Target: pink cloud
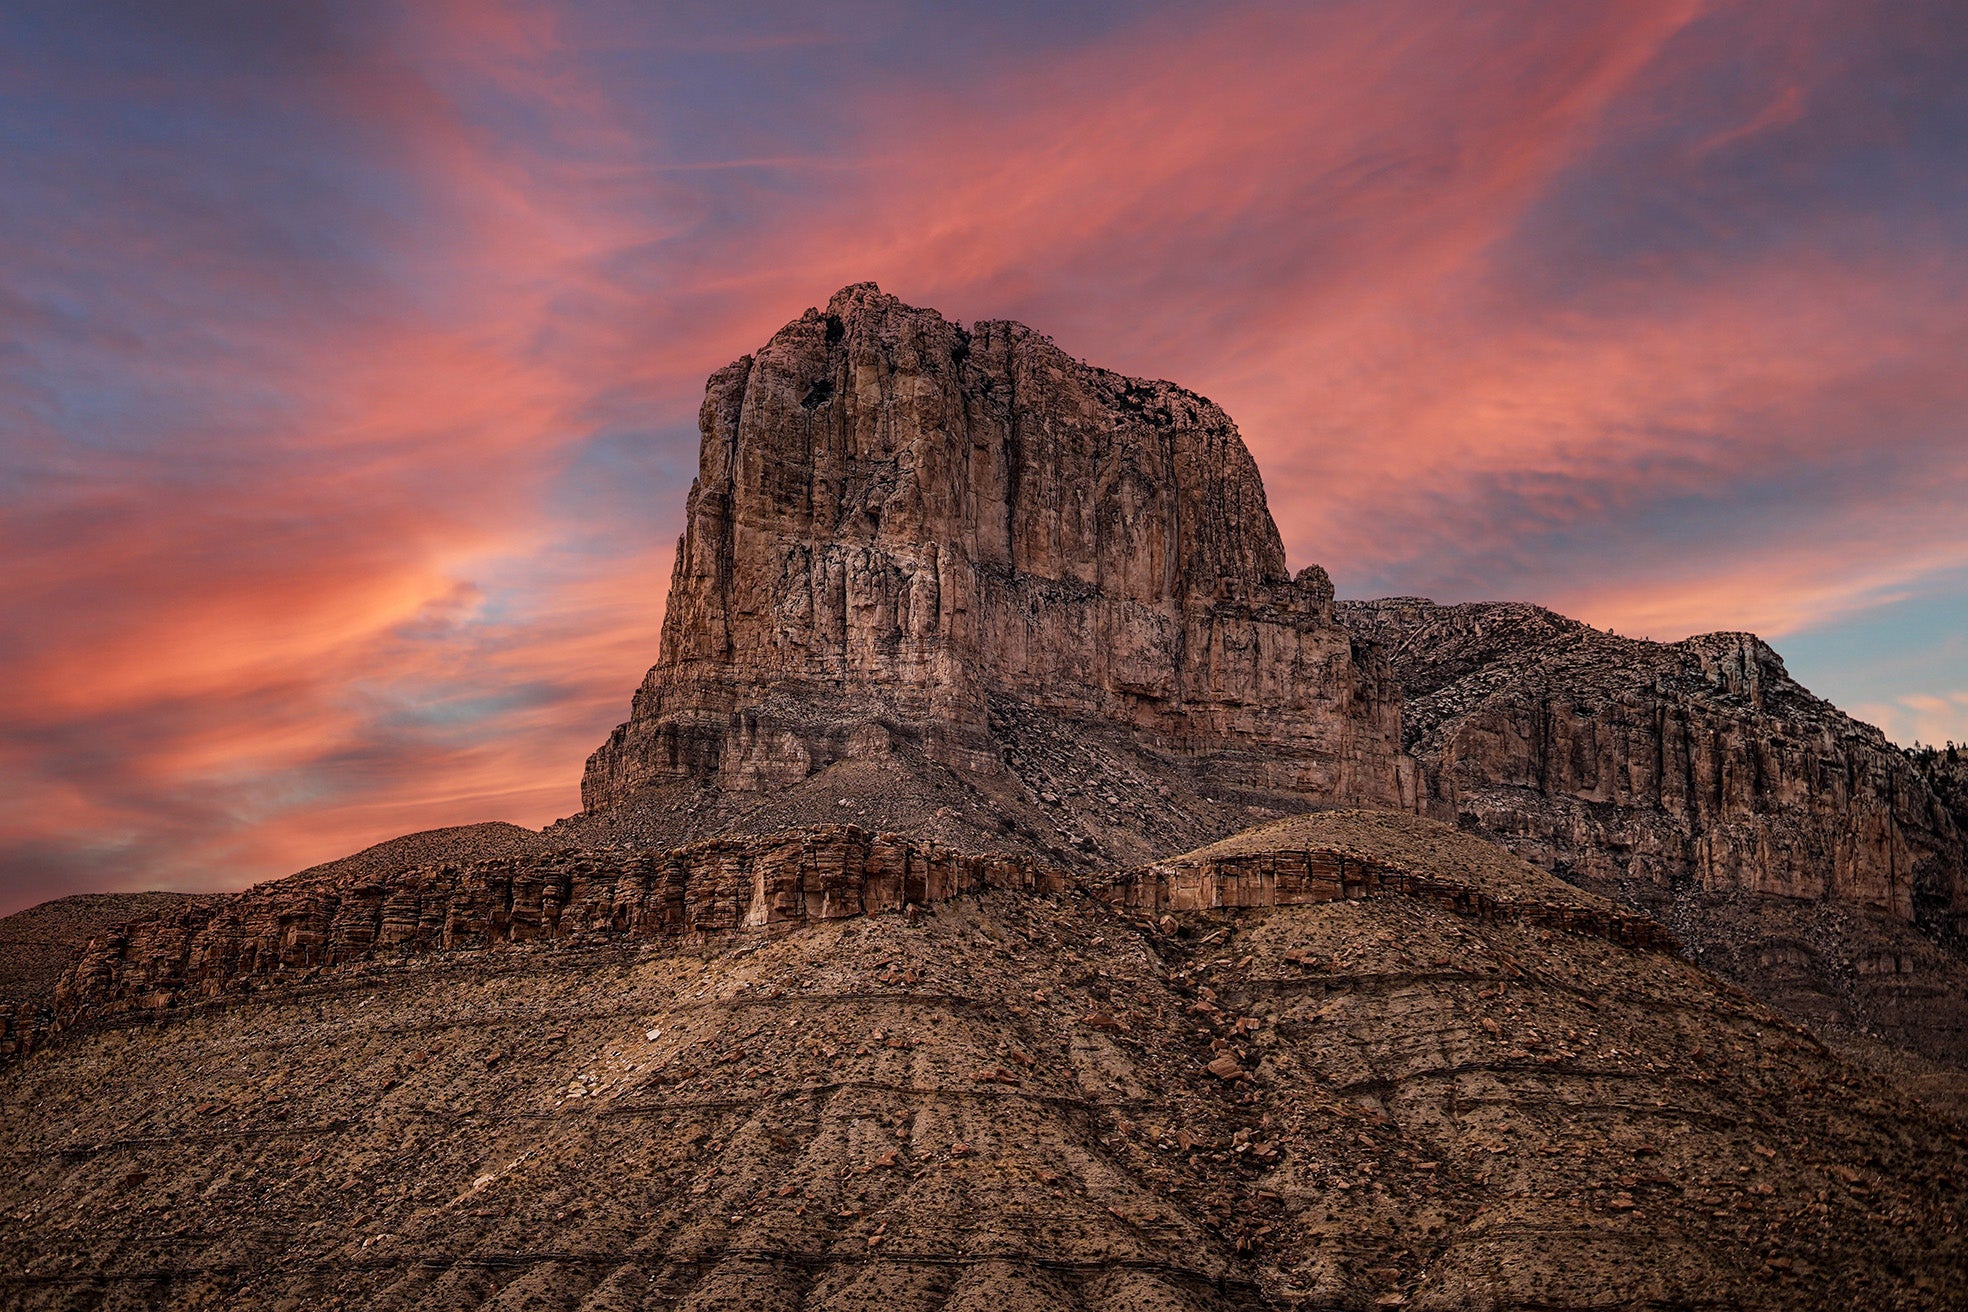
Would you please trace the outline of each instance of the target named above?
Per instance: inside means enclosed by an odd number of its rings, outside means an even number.
[[[14,635],[0,641],[0,768],[29,783],[0,804],[0,845],[67,853],[36,890],[111,852],[118,883],[231,882],[280,873],[406,829],[495,817],[538,823],[574,808],[579,766],[653,658],[702,378],[841,284],[866,278],[960,318],[1021,317],[1095,362],[1184,382],[1226,405],[1257,455],[1293,556],[1329,566],[1346,586],[1528,596],[1632,633],[1751,627],[1774,633],[1879,603],[1966,561],[1960,241],[1932,223],[1862,219],[1795,201],[1758,241],[1675,214],[1643,232],[1586,228],[1595,168],[1672,197],[1818,128],[1837,107],[1841,11],[1816,7],[1778,33],[1737,5],[1460,6],[1398,2],[1331,6],[1246,5],[1138,19],[1059,52],[996,51],[956,79],[931,60],[855,75],[856,42],[827,36],[828,76],[773,123],[698,142],[672,105],[632,103],[597,52],[795,60],[817,40],[805,27],[623,35],[619,52],[553,8],[459,5],[420,9],[384,41],[307,66],[288,87],[375,176],[333,187],[332,237],[362,248],[354,265],[252,250],[263,215],[97,175],[76,182],[77,218],[0,261],[0,306],[158,411],[111,417],[142,442],[78,444],[65,393],[19,378],[19,453],[38,490],[0,511],[0,550],[33,564],[0,580]],[[643,504],[583,468],[611,441],[664,462]],[[112,286],[116,313],[68,325],[42,290]],[[1738,96],[1709,89],[1730,60],[1761,71]],[[1666,123],[1672,146],[1633,154]]]

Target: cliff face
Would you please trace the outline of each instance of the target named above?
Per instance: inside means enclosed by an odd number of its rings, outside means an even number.
[[[1217,782],[1313,800],[1402,803],[1397,697],[1384,665],[1356,648],[1334,619],[1331,584],[1316,567],[1291,578],[1256,468],[1229,418],[1211,402],[1170,384],[1129,379],[1073,361],[1043,336],[1017,323],[979,322],[970,331],[864,284],[847,288],[711,378],[701,414],[702,452],[671,585],[660,657],[635,697],[631,716],[588,761],[583,806],[604,813],[682,780],[737,794],[788,788],[840,761],[880,759],[901,748],[973,777],[1004,774],[1005,724],[1026,715],[1120,724],[1146,749],[1187,761]]]
[[[1667,644],[1620,638],[1533,606],[1510,604],[1437,605],[1413,598],[1342,604],[1343,620],[1389,655],[1403,684],[1405,741],[1420,765],[1424,810],[1480,828],[1548,867],[1588,880],[1692,881],[1705,888],[1867,904],[1911,920],[1917,909],[1943,917],[1968,909],[1961,836],[1948,809],[1882,734],[1815,697],[1789,677],[1778,654],[1751,634],[1716,633]]]
[[[663,853],[617,849],[541,851],[372,873],[333,864],[230,897],[181,899],[97,934],[52,992],[54,1006],[40,1027],[16,1032],[0,1052],[28,1052],[57,1025],[71,1029],[121,1013],[167,1010],[330,972],[363,974],[422,957],[503,949],[528,944],[586,947],[627,939],[698,945],[727,932],[785,933],[806,924],[889,913],[915,916],[941,903],[997,889],[1057,896],[1071,889],[1116,906],[1164,911],[1300,906],[1392,895],[1408,896],[1475,919],[1520,921],[1583,933],[1639,948],[1672,947],[1656,922],[1563,883],[1486,843],[1402,813],[1339,810],[1260,827],[1185,858],[1125,872],[1076,877],[1021,856],[975,855],[843,825],[716,839]]]
[[[1951,743],[1945,749],[1925,748],[1907,752],[1909,761],[1949,812],[1957,828],[1968,834],[1968,750]]]
[[[323,971],[357,971],[437,953],[473,953],[534,942],[580,946],[624,938],[696,942],[730,930],[787,930],[800,924],[917,908],[996,887],[1057,893],[1064,878],[1028,858],[968,855],[841,825],[717,840],[667,852],[604,850],[541,851],[473,861],[416,866],[377,876],[328,866],[222,899],[203,900],[122,925],[97,936],[56,990],[55,1020],[68,1026],[125,1011],[166,1009]]]
[[[55,899],[0,919],[0,1057],[26,1053],[52,1023],[54,998],[59,984],[96,939],[124,924],[218,902],[219,897],[168,892],[110,894],[81,894]]]
[[[1968,853],[1942,778],[1928,778],[1875,729],[1850,718],[1792,681],[1777,654],[1753,635],[1720,632],[1666,644],[1620,638],[1536,607],[1510,604],[1435,605],[1422,599],[1342,603],[1341,619],[1389,656],[1403,685],[1405,739],[1418,764],[1424,812],[1474,830],[1572,881],[1647,910],[1698,961],[1871,1059],[1904,1066],[1897,1077],[1932,1084],[1931,1094],[1960,1103],[1959,1065],[1968,1059],[1968,960],[1958,937],[1968,906]]]

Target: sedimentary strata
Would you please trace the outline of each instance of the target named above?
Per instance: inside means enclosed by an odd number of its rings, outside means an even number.
[[[1643,880],[1812,900],[1829,899],[1878,906],[1907,921],[1917,913],[1946,919],[1968,912],[1968,871],[1962,836],[1945,804],[1877,729],[1852,719],[1792,681],[1775,651],[1751,634],[1716,633],[1667,644],[1621,638],[1533,606],[1487,603],[1441,607],[1417,598],[1343,603],[1342,619],[1387,655],[1402,682],[1404,739],[1421,768],[1423,812],[1473,826],[1547,868],[1588,881]]]
[[[845,825],[708,841],[668,852],[564,851],[408,868],[378,879],[358,867],[297,876],[224,900],[172,907],[98,935],[56,990],[51,1020],[70,1028],[126,1013],[170,1009],[246,988],[368,963],[534,942],[575,946],[611,939],[691,939],[737,931],[780,932],[803,923],[906,911],[993,889],[1094,896],[1118,907],[1170,910],[1287,906],[1396,894],[1421,898],[1463,915],[1568,929],[1636,947],[1672,947],[1657,923],[1565,884],[1485,844],[1413,816],[1348,811],[1320,814],[1261,828],[1190,855],[1122,874],[1078,877],[1019,855],[973,855]],[[20,1030],[14,1046],[24,1052],[48,1025]]]
[[[1385,668],[1334,622],[1332,586],[1317,567],[1290,576],[1256,468],[1229,418],[1212,403],[1173,384],[1126,378],[1073,360],[1045,337],[1015,322],[957,325],[864,284],[847,288],[711,378],[701,415],[702,447],[670,588],[660,657],[635,697],[631,716],[588,761],[582,797],[590,814],[632,809],[653,790],[687,781],[739,793],[792,787],[834,764],[910,753],[968,776],[1010,784],[992,700],[1058,719],[1127,726],[1141,749],[1183,766],[1192,792],[1214,785],[1303,799],[1400,804],[1404,785],[1396,698]]]
[[[26,1052],[52,1022],[56,988],[94,939],[132,921],[210,901],[218,897],[170,892],[78,894],[49,901],[0,919],[0,1058]]]
[[[1673,940],[1657,920],[1559,881],[1482,840],[1401,813],[1342,811],[1316,813],[1261,826],[1198,850],[1104,881],[1099,894],[1117,906],[1164,911],[1309,905],[1399,894],[1430,902],[1461,915],[1513,921],[1589,934],[1628,946],[1674,950]]]
[[[901,910],[995,887],[1057,892],[1062,877],[1027,857],[965,854],[843,825],[765,836],[713,840],[670,852],[552,851],[473,862],[415,866],[378,878],[355,872],[296,876],[219,902],[179,908],[122,925],[97,937],[56,991],[56,1016],[67,1025],[123,1011],[171,1007],[276,977],[434,952],[472,951],[539,940],[576,945],[600,938],[680,938]]]
[[[1771,647],[1747,633],[1705,634],[1672,644],[1621,638],[1530,605],[1438,605],[1415,598],[1341,604],[1344,622],[1387,654],[1403,681],[1405,742],[1419,765],[1423,809],[1659,920],[1696,959],[1856,1052],[1920,1082],[1948,1105],[1968,1105],[1968,960],[1960,936],[1968,900],[1968,858],[1942,755],[1922,764],[1795,682]]]
[[[1968,1299],[1961,1228],[1968,1156],[1954,1127],[1673,954],[1391,892],[1305,905],[1193,911],[1114,908],[1097,898],[990,888],[902,914],[795,919],[785,928],[634,936],[572,929],[567,887],[570,937],[277,973],[217,1004],[109,1017],[0,1070],[0,1303],[13,1308],[306,1306],[320,1309],[725,1308],[995,1312],[1351,1308],[1940,1308]],[[1460,868],[1446,831],[1417,821],[1393,834],[1325,834],[1333,850],[1507,898],[1542,886],[1523,865]],[[1200,861],[1247,861],[1281,841],[1262,832]]]

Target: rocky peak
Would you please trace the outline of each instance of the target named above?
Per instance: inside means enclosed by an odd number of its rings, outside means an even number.
[[[1424,599],[1399,598],[1341,605],[1343,621],[1389,656],[1402,683],[1405,742],[1420,763],[1424,810],[1487,832],[1545,866],[1589,880],[1626,879],[1872,904],[1902,919],[1948,921],[1968,907],[1963,838],[1951,815],[1883,734],[1813,695],[1790,677],[1779,654],[1754,634],[1722,631],[1668,643],[1621,637],[1527,604],[1484,603],[1438,606]]]
[[[1780,655],[1754,633],[1723,631],[1693,636],[1671,645],[1694,658],[1697,668],[1718,689],[1758,707],[1763,705],[1766,690],[1776,690],[1808,696],[1790,677]]]
[[[1291,805],[1340,800],[1401,802],[1397,697],[1378,658],[1359,654],[1334,619],[1331,582],[1315,567],[1291,577],[1255,464],[1228,415],[1207,399],[1167,382],[1130,378],[1074,360],[1043,335],[1012,321],[959,325],[863,284],[849,286],[710,378],[701,414],[700,470],[688,499],[658,661],[637,693],[630,718],[589,761],[582,792],[590,812],[619,810],[665,785],[690,781],[735,794],[792,787],[838,763],[906,752],[973,777],[1003,775],[1008,746],[992,727],[1029,714],[1123,726],[1140,748]]]

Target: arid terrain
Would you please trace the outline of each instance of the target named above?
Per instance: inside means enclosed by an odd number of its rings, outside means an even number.
[[[659,659],[584,775],[583,811],[538,831],[494,823],[414,834],[237,894],[70,897],[0,922],[0,1305],[24,1308],[1159,1309],[1957,1308],[1966,1305],[1968,874],[1958,780],[1808,693],[1753,634],[1704,635],[1671,645],[1615,637],[1533,607],[1339,601],[1317,565],[1290,574],[1253,463],[1224,412],[1182,388],[1090,368],[1021,324],[956,324],[859,283],[713,377]]]
[[[1393,816],[1333,840],[1326,816],[1168,866],[1271,860],[1323,849],[1390,852],[1401,867],[1494,903],[1486,913],[1413,892],[1376,891],[1304,905],[1168,911],[1114,907],[1100,889],[982,890],[920,907],[700,935],[587,934],[309,972],[281,987],[159,1012],[126,1013],[49,1048],[7,1074],[7,1299],[14,1306],[730,1307],[1743,1306],[1945,1306],[1966,1296],[1958,1225],[1968,1162],[1962,1131],[1673,953],[1519,919],[1518,904],[1604,915],[1614,910],[1454,830]]]

